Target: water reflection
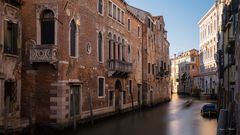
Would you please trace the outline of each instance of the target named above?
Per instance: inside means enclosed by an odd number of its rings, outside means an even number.
[[[195,100],[191,106],[187,107],[183,107],[187,99],[174,95],[171,102],[161,105],[155,108],[144,110],[140,112],[136,112],[116,117],[110,119],[102,120],[94,125],[94,127],[85,127],[80,129],[74,133],[67,133],[70,135],[136,135],[195,135],[216,135],[216,129],[217,123],[215,119],[210,120],[208,119],[202,118],[200,114],[200,110],[204,103],[204,101]]]

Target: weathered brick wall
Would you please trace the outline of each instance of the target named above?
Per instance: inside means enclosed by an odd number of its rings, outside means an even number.
[[[132,20],[132,32],[127,32],[126,23],[123,25],[108,17],[107,9],[108,3],[104,0],[104,15],[99,15],[97,11],[97,0],[90,0],[87,2],[84,0],[68,2],[66,1],[47,1],[42,0],[40,1],[30,1],[22,8],[24,25],[23,37],[24,49],[24,71],[31,70],[35,70],[36,72],[34,82],[27,78],[23,80],[23,84],[27,84],[23,95],[30,96],[26,94],[33,89],[35,89],[36,101],[36,108],[35,113],[37,122],[42,123],[62,123],[66,122],[70,119],[69,114],[69,97],[69,91],[71,83],[76,83],[81,85],[81,112],[89,111],[89,92],[92,93],[93,103],[93,108],[94,110],[108,107],[108,94],[109,90],[115,90],[115,84],[117,80],[120,80],[122,84],[123,90],[127,90],[127,85],[130,78],[133,82],[133,97],[134,101],[137,101],[137,83],[141,83],[141,68],[137,62],[139,50],[141,52],[142,41],[137,36],[137,25],[141,26],[140,22],[132,16],[127,14],[126,7],[120,0],[113,1],[125,11],[125,23],[129,16]],[[57,62],[54,69],[52,64],[47,65],[39,64],[32,67],[28,61],[29,57],[29,47],[27,42],[31,40],[37,42],[37,27],[36,23],[38,19],[36,15],[44,7],[40,6],[45,4],[45,8],[53,7],[57,15],[57,31],[58,63]],[[108,56],[108,41],[107,36],[110,31],[120,35],[129,43],[132,45],[133,72],[127,79],[108,77],[108,62],[107,64]],[[79,25],[77,26],[78,32],[78,58],[73,58],[69,57],[69,24],[72,19],[79,21]],[[104,63],[99,63],[97,57],[97,37],[100,30],[103,35],[104,57]],[[101,76],[105,77],[106,86],[104,98],[99,98],[97,94],[97,76]],[[126,95],[127,103],[131,103],[130,96]],[[91,49],[91,53],[86,52],[89,45]],[[27,98],[23,102],[22,106],[26,106]],[[48,113],[38,113],[39,110],[43,110]],[[29,78],[34,77],[33,75],[29,75]],[[33,88],[26,87],[33,85]]]
[[[0,118],[3,111],[5,102],[4,100],[5,98],[5,92],[4,94],[5,89],[4,82],[10,80],[16,82],[17,86],[16,87],[16,103],[14,103],[14,106],[13,111],[17,117],[19,116],[20,108],[20,103],[21,83],[21,73],[21,55],[20,51],[22,46],[21,42],[21,26],[22,22],[21,21],[20,12],[18,7],[14,7],[14,8],[10,5],[3,1],[1,1],[0,4],[0,77],[1,84],[0,89]],[[13,54],[7,53],[4,51],[4,23],[3,23],[6,19],[15,23],[18,25],[17,42],[17,48],[18,52],[17,54]]]

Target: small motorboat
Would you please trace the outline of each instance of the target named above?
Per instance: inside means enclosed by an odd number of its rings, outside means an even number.
[[[192,104],[193,100],[191,99],[187,100],[184,104],[184,106],[188,107],[189,106]]]

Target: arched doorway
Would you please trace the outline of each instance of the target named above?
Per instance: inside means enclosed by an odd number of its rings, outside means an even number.
[[[117,80],[115,84],[115,110],[118,111],[122,108],[120,108],[122,104],[122,85],[120,80]]]

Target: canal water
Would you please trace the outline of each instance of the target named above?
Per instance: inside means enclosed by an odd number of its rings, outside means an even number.
[[[107,119],[101,120],[96,122],[93,127],[89,126],[85,126],[81,128],[76,131],[69,131],[63,134],[72,135],[216,135],[217,122],[216,119],[209,119],[203,118],[200,114],[200,108],[208,101],[193,100],[193,104],[187,108],[184,104],[189,98],[180,97],[174,94],[171,102],[164,104],[158,106],[153,108],[126,114]]]

